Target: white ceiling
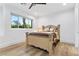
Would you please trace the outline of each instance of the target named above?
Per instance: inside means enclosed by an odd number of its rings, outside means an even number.
[[[29,3],[26,4],[26,5],[22,5],[18,3],[17,4],[12,4],[13,5],[17,6],[17,7],[21,7],[21,9],[25,10],[29,14],[34,16],[44,16],[53,13],[59,12],[64,10],[68,10],[68,9],[74,8],[75,4],[74,3],[67,3],[67,5],[64,6],[63,3],[47,3],[46,5],[36,5],[36,6],[34,6],[31,9],[28,9],[31,4]],[[11,4],[10,5],[11,5]]]

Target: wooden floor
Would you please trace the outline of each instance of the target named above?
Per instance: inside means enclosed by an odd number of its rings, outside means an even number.
[[[26,49],[25,44],[26,43],[21,43],[21,44],[13,48],[10,48],[6,50],[4,48],[4,51],[0,51],[0,56],[48,56],[48,52],[41,49],[30,46]],[[79,51],[76,47],[75,49],[74,46],[66,43],[57,43],[59,44],[55,47],[54,52],[55,53],[51,55],[53,56],[79,56]]]

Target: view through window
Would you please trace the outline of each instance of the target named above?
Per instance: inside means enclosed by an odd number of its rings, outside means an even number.
[[[32,28],[32,19],[28,18],[23,18],[25,17],[14,15],[12,13],[11,18],[11,28]]]

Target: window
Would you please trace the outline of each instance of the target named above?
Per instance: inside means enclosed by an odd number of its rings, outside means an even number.
[[[30,19],[25,19],[25,22],[26,26],[24,27],[28,28],[32,28],[32,20]]]
[[[25,18],[21,16],[19,16],[12,14],[11,17],[11,28],[32,28],[32,19],[28,18]]]
[[[14,28],[18,28],[18,16],[16,16],[12,15],[11,18],[11,27]]]

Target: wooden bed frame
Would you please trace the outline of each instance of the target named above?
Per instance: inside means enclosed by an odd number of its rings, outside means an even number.
[[[49,25],[47,26],[43,26],[43,31],[45,28],[49,28],[49,29],[53,27],[54,27],[54,31],[49,33],[47,32],[30,32],[32,33],[26,32],[26,46],[32,45],[33,46],[41,48],[48,51],[50,56],[51,55],[54,53],[54,49],[57,44],[60,40],[60,25],[55,26],[53,25]]]

